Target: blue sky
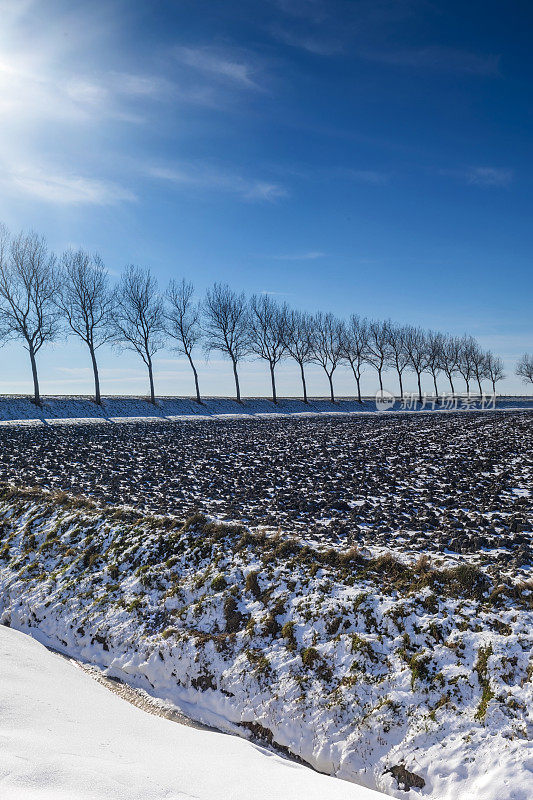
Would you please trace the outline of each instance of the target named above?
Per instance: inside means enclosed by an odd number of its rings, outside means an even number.
[[[531,223],[532,57],[530,38],[533,11],[527,2],[399,0],[241,0],[237,3],[196,0],[156,2],[58,2],[54,0],[0,0],[0,218],[15,230],[32,227],[45,234],[54,250],[80,246],[99,251],[114,276],[129,262],[151,266],[163,287],[171,276],[193,279],[199,295],[216,279],[251,292],[270,291],[296,307],[391,318],[459,334],[468,331],[505,358],[509,375],[501,390],[522,392],[522,383],[511,375],[518,354],[533,347],[531,309],[533,229]],[[39,361],[44,392],[89,392],[92,381],[84,350],[70,339],[42,352]],[[102,350],[103,392],[146,392],[144,371],[133,356]],[[30,391],[30,375],[19,348],[9,345],[0,350],[0,391]],[[193,392],[188,369],[164,351],[157,364],[157,392],[182,394]],[[200,357],[201,382],[206,393],[231,393],[232,377],[225,363]],[[241,372],[244,394],[268,393],[268,378],[262,365],[246,364]],[[288,363],[280,370],[280,391],[297,393],[297,372]],[[326,377],[313,370],[310,390],[326,394]],[[339,391],[352,392],[349,374],[342,369],[337,380]],[[364,386],[373,392],[376,378],[369,372]]]

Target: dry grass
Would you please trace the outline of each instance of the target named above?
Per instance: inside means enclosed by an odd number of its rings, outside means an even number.
[[[414,565],[401,562],[390,552],[374,558],[364,557],[356,547],[345,550],[315,548],[291,537],[285,537],[279,532],[273,535],[251,532],[241,525],[229,525],[208,520],[204,515],[197,514],[182,523],[174,517],[146,516],[132,510],[100,505],[84,497],[76,497],[63,492],[50,491],[37,487],[17,487],[4,484],[0,489],[0,500],[11,504],[33,502],[55,509],[59,506],[63,509],[82,512],[83,517],[80,523],[90,527],[103,519],[109,524],[118,523],[121,529],[116,541],[117,559],[128,538],[128,527],[140,534],[144,529],[160,535],[158,553],[165,561],[187,547],[195,548],[197,559],[212,558],[220,551],[238,553],[247,550],[260,557],[264,565],[283,562],[306,568],[311,578],[321,568],[334,580],[350,585],[356,580],[366,580],[387,594],[398,591],[405,595],[417,594],[427,587],[438,597],[462,597],[485,601],[496,607],[510,601],[527,608],[533,608],[533,580],[493,586],[485,573],[475,566],[466,564],[446,569],[433,568],[427,556],[421,556]],[[249,573],[245,581],[245,589],[260,597],[260,589],[256,571]],[[89,547],[84,556],[84,565],[91,567],[100,557]],[[271,630],[279,628],[274,616],[267,627]],[[1,544],[5,542],[7,531],[3,525],[4,535]],[[2,556],[7,557],[4,544]]]

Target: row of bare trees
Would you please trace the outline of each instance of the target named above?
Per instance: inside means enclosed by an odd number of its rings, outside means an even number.
[[[404,373],[408,370],[416,374],[420,402],[422,398],[422,374],[431,374],[436,397],[439,393],[438,378],[444,374],[454,394],[456,376],[462,376],[468,393],[474,382],[482,393],[482,381],[489,380],[495,392],[497,382],[504,377],[502,361],[490,352],[482,350],[474,338],[466,336],[459,338],[385,321],[368,320],[355,315],[344,321],[329,313],[310,314],[278,304],[270,295],[262,294],[249,298],[220,283],[208,290],[202,303],[195,300],[193,285],[185,281],[171,281],[165,293],[161,293],[151,271],[132,265],[125,268],[116,286],[111,288],[109,276],[100,258],[82,250],[66,252],[58,259],[48,251],[45,240],[33,232],[12,237],[5,227],[0,228],[0,339],[20,338],[29,355],[34,386],[34,403],[41,404],[36,358],[41,347],[67,331],[83,340],[88,349],[94,375],[95,401],[101,403],[97,350],[106,343],[134,351],[147,367],[151,402],[155,402],[153,364],[154,354],[167,345],[188,360],[194,376],[197,402],[202,402],[195,358],[200,344],[206,352],[218,351],[231,361],[237,398],[240,402],[239,365],[247,357],[263,359],[269,367],[273,401],[277,403],[276,368],[282,359],[291,358],[299,365],[303,398],[307,403],[306,365],[319,364],[328,378],[331,401],[335,400],[333,377],[338,365],[345,364],[352,370],[361,403],[361,374],[368,365],[376,370],[381,390],[384,371],[392,369],[396,372],[402,398],[404,393]],[[516,373],[533,382],[533,359],[524,355]]]

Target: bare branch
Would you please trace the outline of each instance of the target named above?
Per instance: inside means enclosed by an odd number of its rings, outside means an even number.
[[[285,305],[282,310],[282,336],[284,345],[288,355],[296,361],[300,368],[304,403],[308,402],[305,372],[305,365],[311,363],[313,359],[314,341],[314,324],[312,315],[308,313],[290,309]]]
[[[152,360],[155,353],[164,345],[163,332],[163,303],[158,291],[156,279],[152,276],[149,270],[130,264],[123,273],[115,294],[116,310],[113,321],[115,342],[121,347],[135,351],[142,359],[148,369],[149,377],[151,402],[155,403]]]
[[[396,370],[399,382],[401,399],[404,395],[403,382],[403,373],[409,364],[410,358],[406,346],[407,328],[397,325],[389,324],[385,333],[389,351],[387,359],[388,364]]]
[[[230,358],[232,362],[236,389],[236,400],[241,403],[240,387],[237,369],[238,362],[250,353],[249,324],[248,307],[244,293],[238,294],[231,290],[229,286],[216,283],[207,293],[204,304],[204,330],[206,337],[205,347],[208,352],[215,350],[220,352]]]
[[[465,381],[467,393],[470,394],[470,382],[475,374],[475,363],[478,356],[479,346],[473,337],[465,334],[460,341],[459,356],[457,367],[459,372]]]
[[[488,351],[485,355],[485,377],[491,381],[494,395],[496,392],[496,383],[502,380],[506,377],[504,371],[504,365],[501,358]],[[531,373],[533,377],[533,367]],[[532,360],[532,368],[533,366],[533,358]]]
[[[350,318],[349,322],[344,326],[342,348],[342,359],[350,365],[356,381],[358,397],[358,402],[362,403],[361,389],[360,382],[364,364],[367,360],[369,354],[368,349],[369,325],[368,321],[354,314]]]
[[[251,353],[268,362],[270,370],[272,389],[272,401],[277,404],[275,377],[275,367],[285,353],[285,347],[283,331],[284,316],[276,302],[268,295],[253,295],[250,300],[249,307],[249,343]]]
[[[419,393],[419,402],[422,403],[421,374],[428,368],[429,360],[427,337],[424,331],[419,328],[409,326],[405,332],[405,345],[409,360],[409,367],[416,373]]]
[[[329,381],[331,402],[335,402],[332,377],[336,368],[343,358],[343,344],[345,339],[344,324],[331,313],[318,312],[314,318],[314,336],[313,361],[321,366],[325,371]]]
[[[446,375],[450,384],[452,394],[456,394],[453,382],[453,377],[458,371],[459,362],[461,357],[461,341],[457,337],[449,336],[444,336],[440,353],[441,360],[440,364],[442,370]]]
[[[109,287],[109,279],[101,259],[98,255],[91,256],[83,250],[74,251],[70,250],[64,253],[60,261],[59,288],[56,298],[57,305],[64,315],[72,332],[82,339],[88,346],[92,362],[95,385],[95,402],[100,404],[101,400],[98,370],[95,351],[102,345],[113,338],[112,322],[114,306],[114,297]]]
[[[431,373],[433,380],[436,401],[438,402],[439,395],[437,381],[437,376],[442,370],[445,337],[442,333],[433,331],[428,331],[426,335],[427,351],[427,370]]]
[[[369,323],[368,328],[367,356],[366,361],[377,369],[380,387],[380,390],[383,391],[382,373],[388,364],[391,356],[390,340],[390,336],[389,332],[391,325],[390,321],[383,322],[374,320]]]
[[[7,338],[22,339],[30,357],[34,387],[34,402],[39,406],[40,398],[36,359],[36,355],[44,344],[55,339],[60,328],[60,315],[55,300],[58,284],[55,266],[55,258],[48,250],[45,239],[33,232],[20,234],[12,241],[6,228],[0,229],[0,314],[2,321],[2,333]]]
[[[201,404],[198,375],[193,358],[193,351],[202,338],[201,321],[201,308],[199,304],[194,302],[194,285],[183,280],[179,283],[171,281],[166,293],[167,306],[164,313],[166,334],[175,341],[174,350],[186,356],[190,364],[194,376],[197,402]]]
[[[516,375],[523,378],[524,382],[533,383],[533,355],[527,353],[522,356],[517,365],[516,370]]]

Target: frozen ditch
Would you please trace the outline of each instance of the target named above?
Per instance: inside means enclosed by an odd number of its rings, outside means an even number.
[[[4,489],[0,502],[3,544],[0,549],[0,620],[145,691],[202,723],[284,748],[320,771],[399,797],[468,798],[527,800],[533,793],[532,757],[527,743],[531,733],[533,594],[531,583],[508,580],[498,584],[481,570],[465,565],[452,569],[434,569],[426,558],[407,566],[390,557],[366,558],[355,549],[343,552],[308,546],[297,540],[252,532],[241,526],[220,525],[200,516],[184,521],[98,506],[87,500],[39,490]]]

